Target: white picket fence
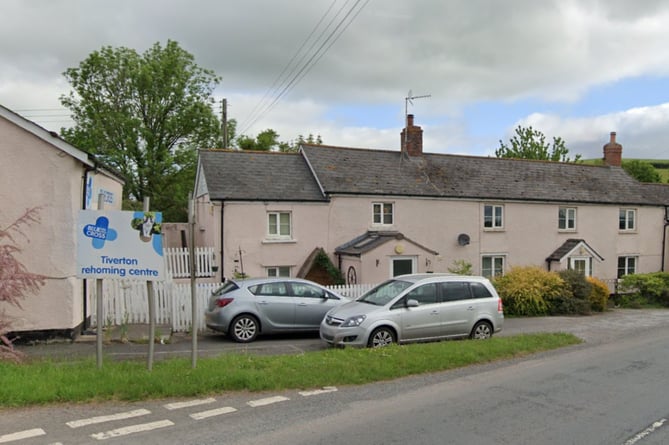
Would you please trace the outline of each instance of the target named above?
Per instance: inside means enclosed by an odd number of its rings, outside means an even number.
[[[195,325],[199,332],[205,329],[204,315],[211,292],[220,287],[223,283],[196,283],[196,320],[193,324],[192,316],[191,283],[176,283],[172,281],[153,282],[155,300],[156,324],[170,325],[172,332],[190,332]],[[103,326],[119,326],[130,324],[146,324],[150,322],[149,315],[147,285],[145,281],[119,280],[103,280]],[[333,291],[351,298],[357,298],[374,285],[327,286]],[[91,322],[92,326],[97,326],[96,310],[95,283],[92,279],[89,286]]]
[[[190,278],[190,259],[189,250],[184,248],[165,248],[163,251],[166,264],[166,268],[172,278]],[[213,247],[194,247],[195,259],[195,275],[197,278],[210,277],[214,275],[215,259]]]

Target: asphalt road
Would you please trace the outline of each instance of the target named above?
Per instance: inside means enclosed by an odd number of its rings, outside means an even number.
[[[496,335],[503,336],[536,332],[568,332],[576,335],[588,343],[596,344],[620,338],[633,332],[646,331],[653,336],[653,328],[669,325],[669,310],[657,309],[615,309],[602,313],[598,313],[588,316],[572,316],[517,318],[507,318],[502,332]],[[197,338],[197,357],[204,357],[234,352],[261,354],[292,354],[320,350],[326,348],[316,334],[285,335],[270,337],[262,337],[253,343],[244,345],[233,342],[226,336],[208,331]],[[18,345],[17,349],[32,357],[59,357],[63,358],[96,357],[96,336],[87,336],[79,341],[59,340]],[[144,359],[148,357],[149,346],[144,339],[149,330],[148,325],[134,325],[129,327],[129,337],[132,341],[125,343],[116,340],[103,344],[103,353],[106,359],[116,360],[131,359]],[[173,335],[162,344],[154,344],[154,360],[171,357],[192,357],[192,336],[178,333]],[[167,327],[160,327],[156,332],[165,331]]]

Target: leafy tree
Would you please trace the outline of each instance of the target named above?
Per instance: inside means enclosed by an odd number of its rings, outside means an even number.
[[[21,309],[21,300],[29,293],[36,293],[45,283],[46,277],[41,275],[29,272],[26,268],[16,257],[21,251],[15,236],[20,235],[25,236],[21,227],[39,223],[39,207],[29,209],[15,221],[5,228],[0,228],[0,302],[4,302]],[[7,338],[6,333],[11,329],[11,320],[4,310],[0,314],[0,360],[9,360],[17,362],[22,358],[21,354],[13,348],[12,342]]]
[[[279,135],[274,129],[267,129],[258,134],[255,139],[246,135],[242,135],[236,138],[236,144],[240,149],[245,150],[273,151],[290,152],[297,151],[300,143],[305,143],[321,145],[322,140],[319,134],[315,139],[311,133],[306,140],[300,134],[296,143],[279,141]]]
[[[495,155],[499,158],[508,158],[527,159],[544,160],[566,162],[572,162],[569,155],[569,151],[562,139],[554,136],[552,144],[548,143],[544,134],[530,126],[526,127],[518,126],[515,130],[515,134],[509,141],[509,146],[500,140],[500,147],[495,151]],[[576,155],[573,162],[578,162],[582,155]]]
[[[168,41],[164,49],[158,42],[141,56],[133,49],[105,47],[90,54],[78,67],[66,70],[64,74],[74,90],[60,97],[61,103],[71,111],[75,127],[62,130],[63,137],[69,142],[95,155],[104,163],[120,172],[126,180],[124,191],[124,208],[139,208],[145,197],[151,197],[151,207],[163,212],[166,221],[185,221],[187,217],[187,203],[194,180],[198,148],[216,146],[221,140],[220,123],[213,111],[212,91],[220,80],[214,73],[195,64],[194,57],[173,41]]]
[[[631,176],[641,182],[654,183],[658,183],[662,181],[660,175],[650,162],[639,160],[626,160],[622,162],[622,168]]]

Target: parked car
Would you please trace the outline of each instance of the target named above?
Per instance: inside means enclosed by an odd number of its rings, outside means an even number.
[[[228,280],[211,295],[205,315],[206,326],[211,329],[225,333],[235,341],[245,343],[254,341],[259,334],[272,334],[284,332],[317,331],[326,312],[336,306],[351,300],[336,293],[316,283],[307,280],[294,278],[275,278],[271,277],[240,280]]]
[[[502,301],[489,280],[483,277],[465,276],[449,274],[415,274],[398,276],[375,287],[356,300],[333,308],[327,313],[320,326],[320,338],[332,346],[359,346],[378,347],[397,342],[402,343],[466,337],[477,339],[486,339],[502,329],[504,318]]]

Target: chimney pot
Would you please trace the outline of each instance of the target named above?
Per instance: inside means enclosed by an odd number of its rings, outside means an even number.
[[[616,132],[614,131],[613,130],[610,134],[610,142],[613,144],[617,143],[616,142]]]

